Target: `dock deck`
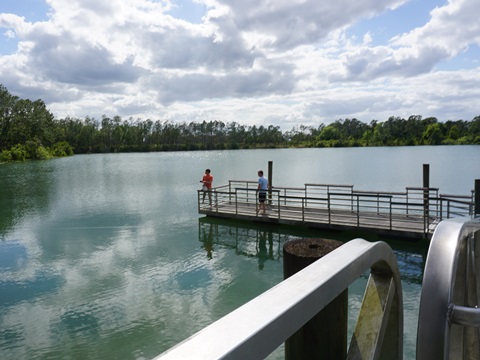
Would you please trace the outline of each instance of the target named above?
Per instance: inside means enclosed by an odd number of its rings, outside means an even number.
[[[210,216],[270,223],[297,225],[315,228],[343,230],[354,229],[372,231],[391,235],[417,239],[430,237],[439,221],[447,218],[461,216],[472,216],[473,208],[473,196],[439,195],[438,189],[406,188],[405,192],[385,192],[357,191],[350,185],[307,184],[302,188],[275,187],[269,191],[267,198],[268,204],[266,214],[258,213],[256,182],[248,181],[230,180],[228,185],[220,186],[212,189],[210,206],[209,196],[202,191],[198,190],[198,213]]]

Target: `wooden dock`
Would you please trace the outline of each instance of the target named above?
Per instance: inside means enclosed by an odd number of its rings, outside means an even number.
[[[304,188],[275,187],[269,191],[266,215],[258,212],[256,182],[246,181],[230,180],[229,184],[212,189],[212,202],[210,206],[208,194],[203,201],[203,191],[198,190],[198,212],[208,216],[271,223],[295,225],[313,228],[337,230],[362,230],[415,239],[430,238],[438,222],[446,218],[461,216],[472,216],[473,196],[439,195],[438,189],[406,188],[406,192],[385,192],[357,191],[350,185],[305,184]]]

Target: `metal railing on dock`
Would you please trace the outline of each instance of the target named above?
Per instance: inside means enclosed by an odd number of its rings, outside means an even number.
[[[449,195],[439,194],[438,188],[429,188],[407,187],[404,192],[364,191],[354,189],[354,185],[312,184],[305,184],[303,188],[283,187],[276,187],[268,191],[268,211],[266,216],[258,212],[257,193],[257,183],[253,181],[239,180],[230,180],[227,185],[212,188],[212,207],[203,203],[203,191],[198,191],[198,211],[203,214],[248,219],[257,218],[258,220],[294,224],[304,223],[310,226],[327,227],[350,227],[416,234],[427,236],[432,234],[437,224],[442,220],[454,217],[474,216],[474,193],[467,195]]]

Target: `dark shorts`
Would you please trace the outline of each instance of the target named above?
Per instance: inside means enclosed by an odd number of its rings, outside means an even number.
[[[260,203],[264,203],[266,199],[266,192],[259,192],[258,197]]]

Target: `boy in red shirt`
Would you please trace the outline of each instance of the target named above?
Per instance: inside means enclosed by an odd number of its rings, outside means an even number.
[[[203,202],[205,202],[205,197],[208,192],[210,207],[212,204],[212,200],[211,191],[213,180],[213,176],[209,173],[211,173],[210,169],[206,169],[203,178],[200,182],[204,183],[203,184],[202,189],[204,191],[203,196]]]

